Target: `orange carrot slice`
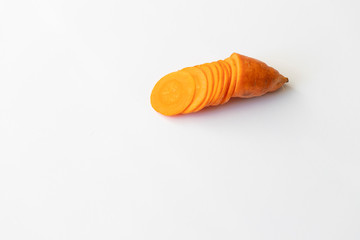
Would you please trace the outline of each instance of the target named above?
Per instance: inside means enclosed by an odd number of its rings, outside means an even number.
[[[249,64],[252,64],[248,61],[244,62],[243,59],[241,59],[239,54],[235,53],[234,53],[232,54],[231,54],[230,58],[232,58],[235,63],[238,77],[237,76],[235,90],[233,94],[233,96],[247,96],[252,93],[251,92],[250,90],[252,86],[249,85],[251,84],[242,77],[243,70],[249,67]]]
[[[220,104],[222,95],[223,88],[224,82],[224,75],[223,71],[224,71],[222,67],[219,63],[220,62],[215,62],[213,63],[216,68],[217,68],[218,72],[218,87],[214,97],[213,105],[217,105]]]
[[[226,59],[225,58],[225,63],[226,61],[229,65],[231,70],[231,78],[229,88],[227,94],[225,98],[228,99],[230,99],[233,95],[235,90],[237,79],[237,71],[236,66],[232,58],[230,57]]]
[[[210,103],[209,101],[208,106],[213,105],[215,101],[215,98],[216,94],[218,91],[219,79],[218,81],[219,76],[219,72],[217,67],[215,65],[213,61],[211,64],[210,62],[208,66],[210,67],[210,68],[212,72],[214,79],[214,86],[211,98],[210,99]]]
[[[208,86],[206,77],[204,73],[201,69],[194,67],[190,67],[188,68],[183,69],[180,71],[185,71],[189,73],[193,78],[195,81],[196,88],[195,89],[195,94],[191,103],[183,112],[184,113],[188,113],[192,112],[196,109],[202,104],[206,97],[207,93],[207,86]]]
[[[188,72],[182,71],[177,71],[169,74],[160,79],[156,84],[153,89],[151,95],[151,104],[154,109],[158,112],[164,115],[170,116],[179,114],[183,112],[190,104],[194,96],[195,92],[195,81],[193,77]]]
[[[206,77],[207,81],[207,93],[204,101],[193,111],[196,112],[202,109],[208,104],[211,97],[214,86],[214,78],[211,70],[208,64],[197,65],[196,67],[202,70]]]
[[[223,62],[227,68],[228,70],[229,75],[228,80],[228,84],[229,84],[227,89],[226,94],[222,103],[223,104],[227,102],[228,102],[231,97],[230,95],[228,99],[228,93],[230,89],[230,87],[232,75],[233,74],[230,66],[226,61],[223,61]]]
[[[229,86],[230,83],[229,80],[230,75],[229,70],[226,63],[222,60],[219,60],[218,62],[223,70],[223,87],[219,102],[219,104],[223,104],[224,99],[227,93]]]

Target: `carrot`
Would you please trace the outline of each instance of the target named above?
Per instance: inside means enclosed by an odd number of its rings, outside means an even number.
[[[213,62],[212,65],[216,68],[217,72],[217,80],[218,82],[217,91],[216,91],[214,96],[212,105],[214,105],[215,106],[220,104],[220,100],[223,87],[224,78],[223,73],[223,69],[218,62]]]
[[[215,98],[217,91],[218,93],[219,77],[218,68],[214,66],[214,63],[209,63],[208,65],[210,69],[212,72],[213,77],[214,81],[214,86],[210,100],[208,104],[208,106],[213,105],[214,101],[215,103]]]
[[[227,102],[231,97],[231,95],[229,93],[231,81],[232,75],[232,73],[230,65],[225,61],[221,60],[222,63],[227,71],[226,83],[225,92],[224,96],[221,102],[221,104],[223,104]]]
[[[234,52],[231,56],[237,64],[237,68],[240,72],[238,78],[238,80],[235,91],[233,95],[235,97],[248,98],[255,97],[263,95],[268,92],[274,91],[281,87],[284,83],[288,82],[288,79],[281,75],[278,71],[273,68],[268,66],[263,62],[256,59],[245,56],[235,53]]]
[[[288,78],[284,77],[275,69],[256,59],[235,53],[228,58],[215,62],[200,65],[183,69],[179,71],[168,74],[159,80],[154,87],[151,94],[151,106],[158,112],[164,115],[170,116],[180,114],[185,114],[199,111],[207,106],[213,106],[226,103],[232,97],[248,98],[260,96],[266,93],[275,91],[288,81]]]
[[[223,85],[219,100],[218,104],[222,104],[223,101],[226,95],[229,85],[229,75],[230,77],[229,71],[227,65],[223,62],[225,61],[220,60],[218,63],[222,69],[223,71]]]
[[[151,96],[151,103],[153,108],[158,112],[164,115],[169,115],[167,116],[176,115],[182,113],[190,104],[193,98],[195,91],[195,81],[189,73],[183,71],[181,72],[177,72],[171,73],[167,75],[158,81],[153,90]]]
[[[194,97],[191,103],[183,112],[184,113],[188,113],[193,112],[202,104],[205,99],[206,98],[208,85],[206,76],[202,70],[198,68],[194,67],[189,67],[191,68],[186,68],[180,71],[185,71],[189,73],[193,78],[195,81],[195,85],[196,85]]]
[[[214,79],[213,74],[209,66],[209,64],[202,64],[204,65],[195,66],[200,69],[204,72],[204,73],[206,77],[208,86],[206,96],[202,104],[195,109],[194,112],[196,112],[202,109],[206,106],[207,106],[211,98],[214,87]]]
[[[226,98],[227,99],[226,102],[232,97],[235,90],[237,79],[237,72],[236,66],[234,62],[231,58],[224,59],[228,64],[230,68],[231,72],[231,76],[230,83]]]

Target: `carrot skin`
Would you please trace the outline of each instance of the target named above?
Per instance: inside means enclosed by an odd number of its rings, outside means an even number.
[[[236,59],[235,62],[239,64],[238,69],[241,69],[239,79],[232,97],[249,98],[263,95],[268,92],[273,92],[280,88],[280,87],[289,80],[283,76],[275,69],[269,66],[263,62],[256,59],[235,53],[230,57]]]

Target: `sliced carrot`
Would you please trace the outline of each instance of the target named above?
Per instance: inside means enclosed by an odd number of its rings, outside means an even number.
[[[208,102],[208,106],[212,106],[216,100],[215,97],[218,91],[219,81],[219,71],[217,67],[215,66],[214,62],[210,62],[208,66],[209,66],[212,72],[214,79],[214,86],[211,98],[209,104]]]
[[[151,95],[151,104],[154,109],[161,114],[169,116],[179,114],[183,112],[190,104],[194,96],[195,92],[195,81],[193,77],[188,72],[182,71],[178,71],[169,74],[160,79],[156,84],[153,89]]]
[[[228,99],[230,99],[233,95],[235,90],[237,79],[237,71],[236,66],[232,58],[230,57],[226,59],[225,58],[225,63],[226,61],[229,65],[231,70],[231,78],[229,88],[227,94],[225,98]]]
[[[196,67],[191,67],[183,69],[180,71],[185,71],[189,73],[193,78],[195,81],[196,88],[195,89],[195,93],[193,99],[191,103],[183,112],[184,113],[188,113],[192,112],[200,106],[206,98],[208,85],[206,76],[202,70]]]
[[[249,69],[251,63],[248,61],[244,61],[239,54],[235,53],[234,53],[232,54],[231,54],[230,58],[232,58],[235,63],[238,76],[234,93],[233,94],[234,97],[239,96],[247,96],[251,94],[250,88],[251,89],[250,83],[243,78],[243,74],[246,69]]]
[[[237,74],[236,74],[234,90],[232,96],[233,97],[237,96],[239,94],[239,90],[241,87],[241,68],[241,62],[236,53],[233,53],[230,57],[232,60],[236,69]]]
[[[213,63],[208,63],[207,65],[209,68],[212,74],[213,78],[213,85],[214,83],[211,95],[209,101],[207,105],[208,106],[212,105],[212,102],[214,98],[214,96],[217,90],[218,80],[217,82],[218,74],[217,70],[214,66]]]
[[[220,60],[220,62],[223,66],[225,70],[226,76],[225,74],[224,89],[224,94],[223,99],[222,99],[220,104],[223,104],[227,102],[230,98],[230,95],[227,100],[227,97],[230,85],[231,79],[231,70],[230,66],[226,61]]]
[[[215,62],[213,63],[216,68],[217,68],[218,72],[218,87],[214,97],[213,104],[213,105],[217,105],[220,104],[222,95],[223,88],[224,82],[224,75],[223,71],[224,71],[222,67],[219,63],[220,62]]]
[[[288,82],[287,78],[283,76],[275,69],[258,60],[239,54],[234,53],[226,59],[189,68],[184,69],[167,75],[158,81],[151,94],[151,104],[156,111],[165,115],[174,115],[182,113],[184,114],[192,112],[196,112],[207,106],[212,106],[225,103],[232,97],[246,98],[260,96],[266,93],[275,91]]]
[[[207,81],[207,93],[204,101],[193,111],[196,112],[200,110],[206,106],[208,104],[211,97],[214,86],[214,78],[211,70],[208,64],[197,65],[196,67],[202,70],[206,77]]]
[[[221,59],[220,61],[219,59],[218,63],[220,66],[222,70],[223,81],[223,85],[221,93],[219,99],[218,104],[221,104],[223,100],[226,95],[227,89],[228,91],[229,81],[229,75],[228,70],[226,66]]]

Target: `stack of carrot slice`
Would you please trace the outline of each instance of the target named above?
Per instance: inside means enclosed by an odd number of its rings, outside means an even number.
[[[196,112],[208,106],[214,106],[228,102],[231,97],[239,97],[246,98],[260,96],[268,92],[274,91],[281,87],[288,79],[284,77],[275,69],[258,60],[235,53],[234,53],[227,59],[186,68],[169,74],[160,79],[155,85],[151,94],[151,103],[153,108],[161,114],[169,116]]]

